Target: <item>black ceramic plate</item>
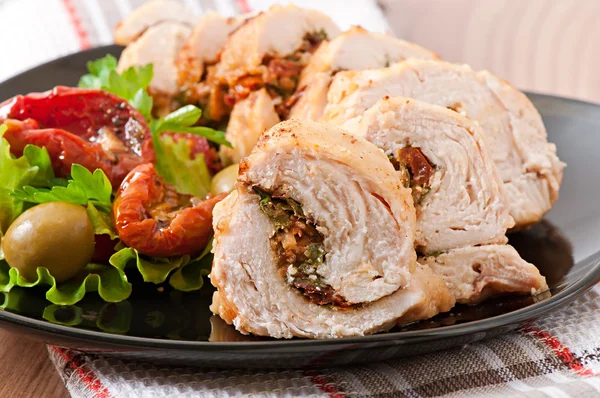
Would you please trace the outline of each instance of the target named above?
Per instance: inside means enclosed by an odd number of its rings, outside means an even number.
[[[371,336],[332,340],[278,340],[243,336],[211,314],[209,308],[212,292],[209,285],[199,292],[187,293],[166,290],[158,292],[156,286],[142,283],[130,274],[134,287],[130,300],[117,304],[105,304],[96,295],[90,295],[73,307],[58,307],[47,303],[40,292],[30,289],[16,289],[5,295],[0,316],[1,325],[53,344],[118,356],[175,363],[232,367],[291,367],[346,364],[420,354],[467,343],[504,333],[570,302],[600,279],[600,186],[597,182],[600,154],[600,107],[588,103],[542,95],[530,94],[532,100],[543,116],[551,141],[557,145],[560,158],[568,163],[559,201],[543,221],[530,229],[511,236],[510,241],[525,259],[537,265],[551,287],[551,293],[538,297],[510,297],[472,307],[458,306],[450,313],[402,329]],[[0,100],[22,93],[45,90],[57,85],[75,85],[85,70],[86,61],[111,53],[117,56],[121,48],[110,46],[71,55],[38,67],[0,84]]]

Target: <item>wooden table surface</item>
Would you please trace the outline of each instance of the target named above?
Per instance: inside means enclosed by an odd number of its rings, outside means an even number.
[[[0,330],[0,362],[1,366],[0,383],[0,397],[21,398],[39,397],[48,398],[58,398],[69,397],[68,393],[48,356],[45,344],[39,341],[30,340],[4,330]]]

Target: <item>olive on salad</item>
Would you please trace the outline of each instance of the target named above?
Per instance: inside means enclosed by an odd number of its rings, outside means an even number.
[[[239,170],[239,164],[235,164],[227,167],[217,173],[213,178],[211,184],[211,193],[216,196],[222,193],[229,193],[234,189],[238,174]]]
[[[20,276],[31,282],[37,280],[37,267],[46,267],[58,283],[68,280],[77,274],[88,264],[94,253],[95,246],[94,229],[85,208],[79,205],[63,202],[51,202],[35,206],[25,211],[11,224],[2,240],[2,248],[6,260],[10,267],[18,269]]]

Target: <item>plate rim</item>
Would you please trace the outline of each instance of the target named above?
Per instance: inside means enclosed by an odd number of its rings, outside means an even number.
[[[585,274],[564,289],[548,298],[519,309],[502,314],[483,319],[429,329],[378,333],[372,335],[325,339],[279,339],[260,341],[218,342],[187,340],[173,340],[116,334],[55,324],[42,320],[32,318],[6,310],[0,310],[0,320],[16,326],[64,339],[81,340],[96,343],[141,348],[151,350],[182,350],[199,352],[230,351],[299,348],[309,346],[333,346],[375,343],[390,343],[405,344],[438,340],[492,330],[496,328],[525,323],[528,319],[535,319],[548,312],[571,302],[594,286],[600,279],[600,246],[597,251],[578,262],[588,262]],[[83,56],[100,52],[113,53],[122,49],[122,46],[111,44],[68,54],[23,71],[0,82],[0,86],[11,83],[26,74],[41,70],[53,64],[66,61],[76,56]],[[563,101],[596,108],[600,111],[600,104],[577,99],[530,91],[524,91],[528,95],[558,101]]]

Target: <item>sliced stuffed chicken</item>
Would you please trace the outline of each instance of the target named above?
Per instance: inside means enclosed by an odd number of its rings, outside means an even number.
[[[154,25],[146,30],[140,37],[125,48],[119,60],[118,71],[122,72],[132,66],[143,66],[152,63],[154,75],[149,87],[149,91],[155,100],[155,113],[164,114],[178,108],[173,102],[179,90],[176,61],[178,55],[185,41],[191,32],[191,28],[187,25],[178,22],[166,21]]]
[[[491,296],[510,294],[536,294],[549,290],[545,279],[534,265],[523,260],[511,245],[487,245],[486,246],[459,248],[438,255],[422,258],[418,261],[424,265],[428,265],[436,274],[443,277],[458,302],[468,304],[475,304],[482,301]]]
[[[219,98],[223,97],[226,106],[232,106],[238,101],[244,99],[252,92],[264,87],[275,100],[284,101],[295,92],[300,73],[323,40],[334,38],[339,34],[339,29],[329,17],[317,11],[297,7],[293,5],[283,6],[276,5],[248,20],[230,35],[220,57],[220,61],[217,65],[214,83],[220,91],[210,94]],[[212,120],[222,115],[211,115]]]
[[[368,142],[334,128],[307,121],[290,120],[277,125],[264,134],[250,155],[242,161],[235,191],[214,209],[214,262],[210,277],[216,291],[211,309],[242,332],[281,338],[302,337],[322,338],[361,335],[386,330],[398,324],[429,317],[453,307],[454,298],[445,283],[426,266],[416,265],[414,248],[415,214],[410,191],[395,180],[395,171],[384,153]]]
[[[227,40],[229,34],[236,29],[246,20],[247,16],[234,17],[226,18],[215,12],[207,12],[195,26],[179,54],[177,62],[179,84],[184,103],[194,103],[205,109],[209,100],[211,89],[210,83],[221,51]]]
[[[557,157],[555,145],[547,143],[547,135],[538,113],[525,96],[513,87],[500,81],[487,73],[477,73],[465,65],[458,65],[440,61],[410,59],[386,68],[361,71],[349,71],[336,74],[328,92],[328,102],[322,120],[327,123],[348,126],[357,122],[363,112],[385,96],[404,96],[443,106],[462,114],[479,123],[483,130],[493,160],[504,183],[511,214],[515,220],[517,228],[539,221],[557,199],[564,165]]]
[[[429,253],[467,246],[495,243],[506,243],[506,230],[515,224],[509,214],[502,188],[503,184],[499,177],[484,140],[482,130],[478,124],[457,113],[442,107],[402,97],[385,97],[365,112],[357,124],[351,125],[349,131],[370,141],[385,152],[398,172],[397,180],[411,190],[417,213],[417,224],[416,245],[420,252]]]
[[[239,163],[245,156],[249,155],[252,149],[259,139],[261,134],[281,121],[275,111],[273,100],[264,88],[250,94],[247,98],[236,103],[230,116],[229,122],[226,131],[226,137],[229,142],[232,143],[232,147],[221,146],[220,155],[224,165],[235,163]]]
[[[173,0],[153,0],[142,5],[129,14],[127,18],[120,23],[116,28],[114,34],[115,43],[121,45],[128,45],[140,37],[148,28],[165,21],[179,22],[190,27],[194,25],[195,18],[192,12],[179,1]]]
[[[302,72],[298,86],[300,91],[291,107],[289,117],[305,118],[317,120],[322,116],[327,100],[327,93],[333,74],[345,70],[363,70],[371,68],[382,68],[409,58],[432,59],[439,59],[438,55],[433,52],[415,44],[394,37],[388,34],[370,32],[358,27],[354,27],[332,40],[323,42]]]

